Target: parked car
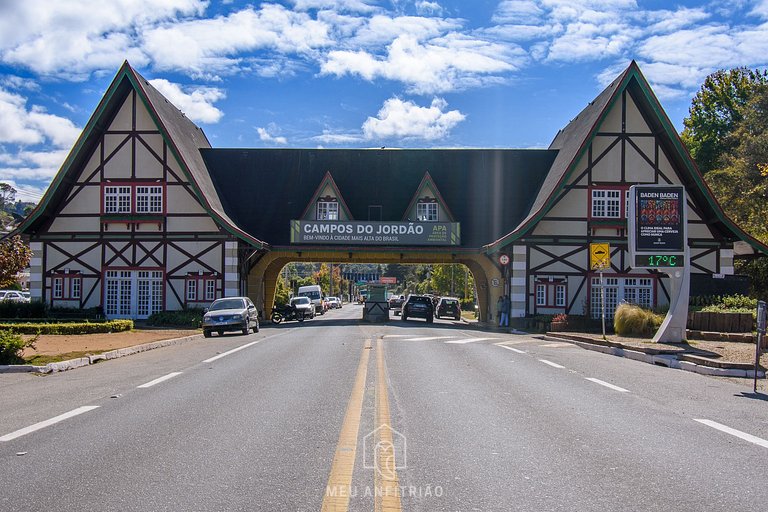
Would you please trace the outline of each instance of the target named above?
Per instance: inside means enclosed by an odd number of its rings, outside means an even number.
[[[215,330],[220,336],[225,332],[234,331],[240,331],[244,334],[248,334],[249,330],[253,328],[253,332],[259,332],[259,327],[258,312],[251,300],[247,297],[228,297],[215,300],[206,311],[203,317],[203,333],[206,338],[210,337]]]
[[[290,301],[290,306],[295,309],[295,315],[297,320],[302,321],[305,319],[313,319],[315,316],[315,308],[311,298],[304,296],[299,297],[293,297]]]
[[[425,295],[409,295],[403,304],[402,309],[402,319],[406,320],[410,317],[414,317],[425,318],[427,323],[432,323],[434,316],[434,307],[431,298]]]
[[[24,296],[23,292],[14,290],[0,290],[0,300],[4,301],[23,302],[30,303],[30,298]]]
[[[394,314],[397,315],[401,313],[402,306],[405,301],[405,296],[403,295],[391,297],[388,302],[388,306],[390,310],[394,310]]]
[[[328,302],[330,310],[331,309],[341,309],[341,302],[338,297],[330,296],[325,300]]]
[[[442,297],[439,301],[435,313],[435,317],[439,318],[444,317],[452,317],[456,320],[460,320],[461,316],[461,312],[459,300],[458,298],[448,297]]]
[[[309,297],[315,308],[315,313],[322,315],[325,313],[326,309],[323,298],[323,293],[321,287],[318,285],[299,286],[297,295]]]

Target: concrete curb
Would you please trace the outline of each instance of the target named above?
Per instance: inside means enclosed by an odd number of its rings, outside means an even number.
[[[704,375],[726,377],[754,378],[754,370],[748,370],[740,368],[734,368],[707,366],[687,361],[680,361],[676,355],[654,355],[619,347],[599,345],[573,339],[563,336],[546,334],[535,338],[551,341],[566,341],[584,349],[639,361],[649,364],[688,371]],[[757,371],[758,378],[766,378],[765,371]]]
[[[197,334],[184,337],[158,341],[117,349],[99,354],[58,362],[50,363],[44,366],[28,365],[0,365],[0,373],[22,373],[26,372],[45,373],[60,372],[91,365],[101,361],[114,359],[168,346],[177,345],[192,341],[203,336],[201,334]]]

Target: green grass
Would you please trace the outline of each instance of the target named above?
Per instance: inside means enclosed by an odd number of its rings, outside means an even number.
[[[89,355],[96,355],[105,352],[104,350],[98,351],[88,350],[90,351],[76,351],[53,355],[46,355],[38,354],[24,359],[25,363],[24,364],[39,366],[43,366],[49,363],[59,362],[74,359],[85,357]]]

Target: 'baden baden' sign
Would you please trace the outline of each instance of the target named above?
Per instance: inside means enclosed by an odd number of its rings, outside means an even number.
[[[683,186],[667,185],[636,185],[630,187],[628,224],[630,263],[634,268],[669,268],[685,266],[685,251],[687,243],[687,211],[685,190]]]
[[[421,246],[425,245],[440,246],[460,246],[460,223],[430,222],[418,222],[342,221],[317,221],[291,220],[291,243],[298,244],[353,245],[388,245]]]

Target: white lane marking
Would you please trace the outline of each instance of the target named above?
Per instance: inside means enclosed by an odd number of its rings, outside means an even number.
[[[701,423],[710,427],[757,445],[768,448],[768,441],[763,439],[740,431],[707,419],[694,419],[694,421]]]
[[[560,348],[573,347],[574,345],[570,343],[549,343],[551,344],[540,345],[540,347],[547,348]]]
[[[433,336],[431,337],[415,337],[406,339],[405,341],[428,341],[435,340],[448,339],[455,338],[455,336]]]
[[[552,367],[560,369],[564,369],[565,367],[556,363],[549,361],[545,359],[539,359],[539,361]]]
[[[497,346],[514,352],[520,354],[525,354],[526,352],[522,350],[517,349],[509,346],[497,344]]]
[[[471,343],[481,341],[497,339],[498,338],[488,337],[482,337],[478,338],[464,338],[462,339],[445,341],[445,343],[450,344],[460,344]]]
[[[161,377],[153,380],[144,384],[137,386],[139,388],[148,388],[165,381],[170,379],[176,376],[181,374],[183,372],[173,372]]]
[[[98,408],[100,406],[83,406],[55,417],[35,424],[18,430],[9,434],[0,437],[0,442],[6,442],[36,431],[73,417]]]
[[[406,338],[411,336],[412,335],[404,334],[396,334],[394,335],[384,335],[383,338]]]
[[[203,363],[209,363],[217,360],[244,349],[254,345],[260,342],[262,340],[256,340],[258,341],[251,342],[236,348],[223,353],[217,355],[208,359],[204,360]]]
[[[593,382],[619,392],[627,393],[630,391],[628,390],[620,387],[601,380],[596,378],[586,378],[586,380]]]

